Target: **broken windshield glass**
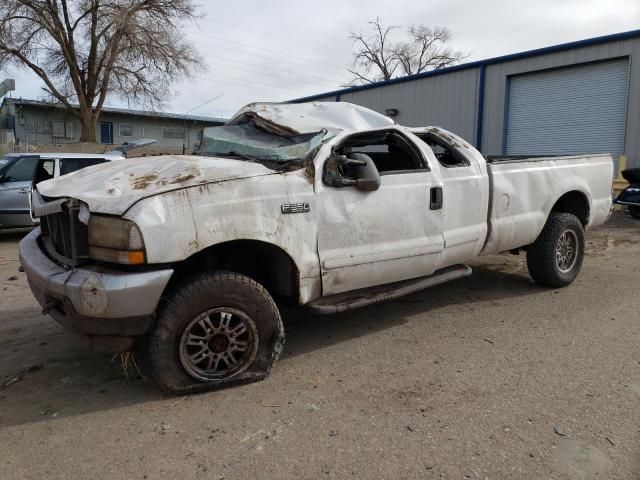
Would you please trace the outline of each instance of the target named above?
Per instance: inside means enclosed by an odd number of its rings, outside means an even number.
[[[311,133],[290,135],[282,135],[268,131],[257,125],[254,119],[249,119],[235,124],[204,128],[199,154],[207,156],[227,156],[261,162],[284,164],[291,162],[304,160],[321,144],[326,132],[325,130]]]

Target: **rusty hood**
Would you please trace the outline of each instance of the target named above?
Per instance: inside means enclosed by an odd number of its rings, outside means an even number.
[[[91,212],[121,215],[136,202],[144,198],[165,192],[204,184],[217,183],[238,179],[274,174],[278,173],[258,163],[225,158],[184,155],[162,156],[144,157],[106,163],[86,168],[70,174],[42,182],[37,185],[39,193],[48,198],[72,197],[87,203]]]
[[[387,127],[394,125],[394,121],[386,116],[367,108],[346,102],[311,102],[298,104],[280,103],[252,103],[244,107],[236,113],[229,123],[234,123],[239,117],[250,116],[263,122],[264,126],[269,127],[277,133],[286,134],[300,134],[311,133],[326,130],[332,136],[342,132],[355,132]]]

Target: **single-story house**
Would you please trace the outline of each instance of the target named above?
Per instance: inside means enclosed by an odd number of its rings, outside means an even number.
[[[157,140],[155,146],[177,148],[184,147],[189,150],[198,145],[203,128],[224,124],[226,120],[221,118],[105,107],[102,111],[96,129],[97,142],[107,145],[117,145],[139,138],[152,138]],[[81,128],[79,120],[59,103],[17,98],[5,98],[0,106],[1,119],[3,124],[0,128],[12,130],[15,143],[21,145],[47,145],[79,142]]]

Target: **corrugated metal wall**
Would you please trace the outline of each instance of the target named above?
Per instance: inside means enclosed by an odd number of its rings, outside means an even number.
[[[438,125],[451,130],[473,143],[476,129],[477,101],[479,82],[479,69],[470,69],[437,76],[344,94],[340,96],[340,101],[350,102],[370,108],[381,113],[390,108],[398,109],[399,113],[395,120],[400,124],[410,126]],[[335,101],[335,96],[321,98],[317,101]]]
[[[418,126],[437,125],[453,130],[467,140],[473,144],[478,105],[477,101],[479,81],[478,69],[469,69],[444,75],[429,77],[409,82],[395,84],[384,87],[384,94],[378,89],[373,89],[342,95],[341,100],[362,105],[383,113],[390,108],[398,109],[399,115],[395,118],[398,123],[408,126]]]
[[[630,59],[624,152],[629,158],[630,166],[640,166],[640,37],[575,48],[492,64],[486,65],[481,147],[483,153],[489,155],[503,154],[506,141],[507,87],[509,77],[549,69],[572,66],[619,58]],[[476,141],[480,67],[475,67],[439,75],[342,94],[340,99],[369,107],[382,113],[389,108],[396,108],[401,112],[397,118],[398,123],[410,126],[439,125],[459,134],[475,145]],[[335,101],[335,95],[319,97],[318,101]]]

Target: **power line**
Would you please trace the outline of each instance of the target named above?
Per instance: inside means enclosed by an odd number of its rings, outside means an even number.
[[[257,71],[223,63],[216,60],[216,63],[225,68],[228,68],[254,74],[267,76],[279,79],[292,80],[298,83],[301,83],[309,85],[315,85],[322,84],[335,86],[340,84],[340,82],[335,81],[325,78],[313,76],[306,76],[306,79],[301,79],[286,75],[270,73],[269,71]],[[214,58],[216,59],[221,58],[225,60],[231,60],[223,57],[219,57],[215,55],[211,55],[205,54],[204,57],[209,58]],[[289,71],[284,71],[281,73],[289,73]],[[312,78],[318,79],[315,82]],[[251,66],[255,64],[247,64]]]
[[[258,63],[248,62],[244,60],[240,60],[236,58],[232,58],[220,56],[216,54],[202,54],[203,57],[208,58],[214,58],[217,62],[218,59],[238,63],[245,65],[254,66],[263,69],[272,69],[275,67],[271,67],[262,63]],[[338,80],[334,78],[331,78],[324,76],[313,75],[301,72],[295,72],[291,70],[277,69],[278,72],[286,73],[294,75],[299,75],[310,78],[319,79],[325,81],[329,81],[335,83],[340,83],[344,80]]]
[[[196,41],[195,43],[208,47],[209,49],[213,48],[217,51],[229,52],[236,57],[235,58],[223,57],[219,57],[227,60],[255,65],[264,66],[264,64],[258,64],[254,62],[250,62],[248,58],[238,58],[238,53],[258,58],[262,60],[273,62],[283,63],[298,70],[303,69],[316,72],[321,68],[319,66],[307,65],[296,62],[283,57],[271,57],[261,54],[257,54],[242,51],[208,43]],[[304,75],[315,76],[307,73],[301,73]],[[342,71],[342,73],[346,73],[346,66]],[[203,54],[203,56],[209,56],[212,54]],[[331,74],[336,74],[336,72],[331,72]]]
[[[185,116],[194,111],[220,98],[225,95],[223,94],[225,93],[221,93],[203,102],[192,108],[188,111],[185,114]]]
[[[226,46],[222,46],[206,42],[196,40],[194,43],[227,51],[237,54],[246,55],[263,59],[281,62],[284,63],[288,63],[300,68],[304,68],[317,70],[320,66],[305,65],[299,61],[293,61],[288,58],[288,54],[284,53],[276,53],[275,56],[270,56],[260,53],[249,52],[245,50],[231,48]],[[331,68],[337,72],[346,70],[344,67],[332,67],[322,66],[323,69]]]
[[[265,37],[279,37],[283,39],[293,40],[297,44],[304,44],[315,48],[318,46],[317,43],[306,40],[300,38],[300,36],[288,35],[283,34],[280,30],[273,29],[265,30],[260,30],[256,29],[254,24],[245,23],[241,25],[238,21],[238,18],[223,18],[217,14],[211,17],[215,21],[217,21],[218,25],[234,25],[233,35],[240,31],[250,31],[254,33],[263,33]],[[201,30],[197,31],[201,33]],[[216,31],[219,32],[218,28]]]
[[[238,82],[245,82],[249,84],[248,86],[255,85],[256,84],[264,86],[273,88],[277,90],[290,92],[296,94],[301,90],[299,89],[293,89],[259,81],[250,79],[248,80],[241,78],[233,77],[225,74],[217,73],[217,75]],[[197,78],[200,78],[215,81],[219,79],[212,77],[205,76],[201,76]]]
[[[289,52],[284,52],[267,49],[249,44],[226,39],[225,38],[199,32],[192,32],[195,34],[225,42],[259,50],[274,54],[279,56],[284,55],[291,57],[300,59],[309,62],[331,67],[340,70],[342,70],[344,67],[329,63],[316,60],[310,57],[301,56],[292,54]]]
[[[253,91],[257,91],[255,85],[239,83],[232,81],[217,78],[207,77],[199,77],[199,79],[204,80],[210,82],[221,83],[237,87],[248,89]],[[277,87],[267,86],[265,91],[273,92],[279,96],[283,100],[287,100],[292,97],[292,93],[284,93],[281,89]],[[310,94],[307,90],[300,90],[299,92],[289,91],[295,93],[294,97],[295,96],[304,96],[305,93]]]

